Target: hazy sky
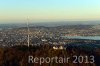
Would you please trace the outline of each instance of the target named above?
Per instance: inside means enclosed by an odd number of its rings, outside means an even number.
[[[0,23],[4,21],[7,22],[14,21],[18,22],[16,21],[25,21],[27,19],[27,15],[28,16],[30,20],[35,21],[60,21],[61,19],[61,21],[65,20],[63,21],[68,20],[99,20],[100,18],[100,0],[0,0]]]

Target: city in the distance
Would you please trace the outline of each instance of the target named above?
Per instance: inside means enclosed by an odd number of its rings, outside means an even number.
[[[0,0],[0,66],[100,66],[100,1],[98,0],[51,0],[4,0]]]

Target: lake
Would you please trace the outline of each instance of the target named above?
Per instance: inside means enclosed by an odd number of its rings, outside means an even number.
[[[63,38],[74,39],[85,39],[96,40],[100,40],[100,36],[62,36]]]

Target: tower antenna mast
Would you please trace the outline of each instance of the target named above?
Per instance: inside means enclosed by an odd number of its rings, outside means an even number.
[[[29,18],[27,18],[27,38],[28,48],[30,45],[30,38],[29,35],[30,37],[29,32]]]

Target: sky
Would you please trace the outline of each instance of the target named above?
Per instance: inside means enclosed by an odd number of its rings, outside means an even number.
[[[28,17],[31,21],[35,22],[38,21],[36,22],[51,21],[68,21],[73,20],[71,21],[90,20],[100,20],[100,0],[0,0],[0,23],[9,22],[7,23],[12,22],[23,22],[27,20]]]

